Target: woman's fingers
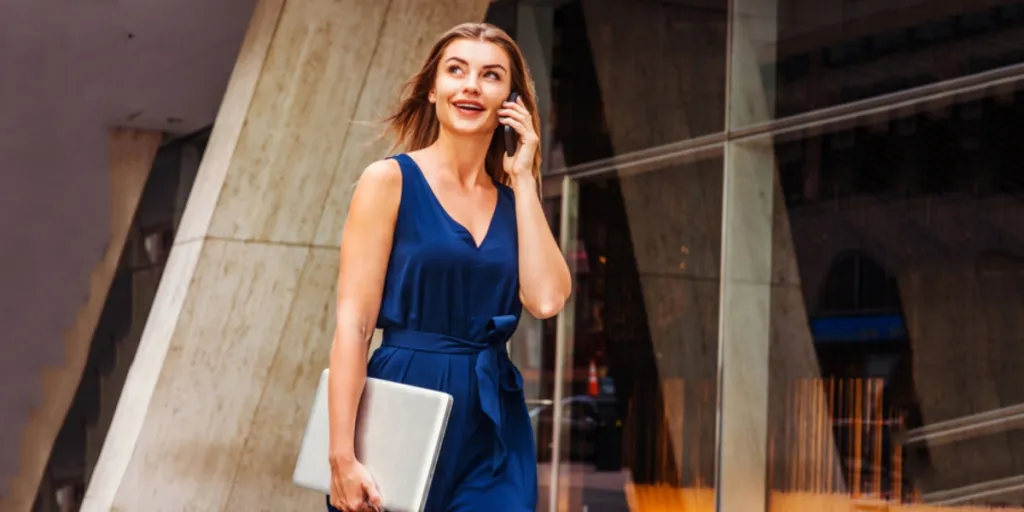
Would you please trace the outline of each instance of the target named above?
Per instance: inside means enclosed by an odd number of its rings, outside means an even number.
[[[510,118],[504,118],[499,121],[503,124],[510,126],[520,135],[520,138],[524,138],[529,134],[524,124],[517,120]]]
[[[538,138],[530,125],[525,124],[512,118],[502,118],[499,123],[511,126],[519,134],[521,142],[525,144],[535,142],[539,139]]]
[[[351,499],[346,501],[346,505],[343,510],[350,512],[357,512],[365,510],[366,504],[365,500],[361,499]]]
[[[364,482],[364,488],[369,504],[375,509],[383,510],[383,500],[376,486],[372,481]]]
[[[513,127],[525,142],[530,142],[537,139],[529,111],[525,108],[520,97],[516,103],[504,102],[505,108],[499,109],[498,113],[500,122]]]
[[[498,110],[499,116],[506,116],[515,118],[522,121],[527,121],[531,116],[528,110],[520,104],[516,103],[510,103],[506,102],[501,109]]]
[[[340,511],[346,511],[346,503],[344,499],[344,494],[342,491],[342,487],[335,481],[331,487],[329,499],[331,506]]]
[[[342,512],[357,512],[365,509],[368,503],[363,492],[348,493],[340,492],[340,489],[332,489],[330,500],[332,506]]]
[[[515,119],[521,122],[526,121],[526,116],[521,113],[520,112],[508,109],[500,109],[498,112],[499,118],[508,118]]]

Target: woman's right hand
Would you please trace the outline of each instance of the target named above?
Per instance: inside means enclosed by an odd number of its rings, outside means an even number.
[[[339,461],[331,461],[332,475],[330,501],[331,505],[342,512],[357,512],[369,510],[383,510],[383,501],[370,473],[362,464],[355,460],[345,462]]]

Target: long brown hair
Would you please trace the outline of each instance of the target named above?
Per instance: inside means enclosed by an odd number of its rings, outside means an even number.
[[[465,23],[456,26],[445,33],[434,43],[421,69],[406,83],[404,93],[395,113],[386,119],[388,132],[393,133],[396,138],[392,151],[399,148],[410,151],[424,148],[435,142],[439,134],[439,123],[434,106],[429,100],[429,93],[433,89],[440,60],[445,49],[455,40],[466,39],[489,42],[501,47],[509,55],[511,83],[512,90],[518,92],[531,116],[534,129],[539,137],[540,131],[534,83],[519,47],[505,31],[493,25],[485,23]],[[485,160],[485,171],[500,183],[509,184],[510,178],[503,169],[502,160],[504,149],[504,137],[493,136]],[[540,181],[541,153],[538,149],[534,158],[532,174]]]

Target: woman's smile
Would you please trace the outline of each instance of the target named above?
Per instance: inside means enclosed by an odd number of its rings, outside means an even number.
[[[477,118],[484,114],[486,111],[484,107],[480,102],[472,100],[458,100],[451,103],[453,104],[454,109],[459,115],[468,118]]]

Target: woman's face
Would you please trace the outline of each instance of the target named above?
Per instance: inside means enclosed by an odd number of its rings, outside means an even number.
[[[509,57],[503,49],[492,43],[474,40],[458,39],[449,44],[442,54],[437,72],[434,88],[429,97],[434,102],[439,121],[444,128],[455,133],[465,135],[492,134],[498,126],[498,110],[509,95],[511,79]]]

